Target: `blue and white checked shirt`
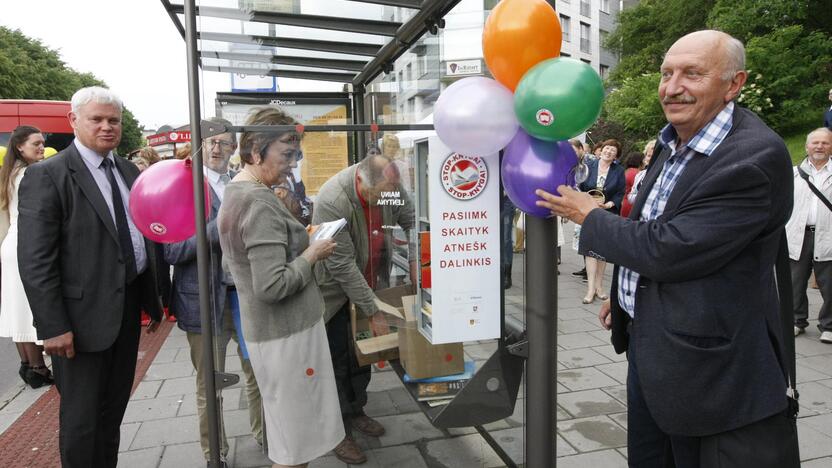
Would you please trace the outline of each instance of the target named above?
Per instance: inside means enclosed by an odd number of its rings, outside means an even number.
[[[672,154],[664,164],[661,172],[656,182],[648,195],[640,215],[639,221],[648,221],[656,219],[663,213],[668,199],[689,161],[698,156],[709,157],[722,142],[732,127],[734,103],[730,102],[713,120],[699,131],[685,146],[676,149],[677,139],[676,130],[669,124],[663,128],[659,136],[662,143],[670,148]],[[625,267],[620,267],[618,277],[618,293],[619,305],[633,318],[635,310],[635,294],[640,275],[636,272]]]

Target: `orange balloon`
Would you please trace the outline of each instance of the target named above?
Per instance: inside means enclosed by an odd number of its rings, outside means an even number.
[[[486,63],[494,78],[508,88],[513,91],[527,71],[541,61],[559,56],[562,43],[562,29],[557,15],[553,7],[544,0],[502,0],[492,11],[485,24],[483,32],[483,49]]]

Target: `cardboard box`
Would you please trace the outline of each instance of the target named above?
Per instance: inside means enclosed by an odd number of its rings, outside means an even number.
[[[351,328],[357,360],[360,366],[375,364],[381,361],[387,361],[399,358],[398,343],[398,332],[394,331],[388,334],[374,337],[370,328],[369,319],[358,314],[354,305],[350,309],[351,321]],[[402,296],[410,294],[411,286],[400,286],[376,291],[376,304],[380,310],[389,315],[392,319],[387,321],[392,325],[399,323],[403,320],[402,307]]]
[[[453,343],[437,345],[432,345],[418,330],[417,317],[414,313],[413,307],[417,296],[406,296],[402,298],[404,319],[405,323],[398,331],[398,348],[400,362],[408,374],[415,379],[420,379],[458,374],[464,371],[463,343]]]

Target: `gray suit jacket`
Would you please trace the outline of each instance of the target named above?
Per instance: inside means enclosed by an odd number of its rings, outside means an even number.
[[[629,219],[594,209],[586,219],[581,232],[582,247],[641,274],[635,298],[636,307],[630,343],[626,327],[630,317],[619,306],[617,276],[619,267],[614,268],[612,290],[613,344],[619,354],[635,343],[638,372],[647,404],[659,427],[670,434],[701,436],[731,430],[765,418],[786,409],[786,378],[781,363],[784,354],[774,269],[781,234],[791,211],[793,185],[789,154],[782,140],[751,112],[738,106],[734,111],[732,131],[711,156],[691,159],[670,196],[663,214],[654,221],[638,222],[637,218],[670,153],[664,148],[648,172]]]

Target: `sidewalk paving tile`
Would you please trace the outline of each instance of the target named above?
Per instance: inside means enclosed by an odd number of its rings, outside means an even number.
[[[621,427],[606,416],[595,416],[587,418],[576,419],[558,422],[558,429],[563,437],[580,452],[584,452],[626,446],[626,433]]]
[[[556,437],[556,457],[562,457],[571,455],[579,453],[574,448],[565,441],[561,435],[557,434]],[[560,463],[560,459],[558,459],[557,463]]]
[[[627,406],[627,388],[625,384],[612,387],[606,387],[602,388],[603,391],[611,396],[621,403],[622,405]]]
[[[308,468],[347,468],[350,466],[338,460],[336,456],[328,456],[326,457],[322,457],[312,461],[309,463]]]
[[[144,422],[139,429],[130,448],[135,449],[199,441],[198,420],[196,416],[185,416],[173,418],[156,420]]]
[[[120,428],[120,444],[119,451],[122,452],[128,450],[141,424],[139,421],[135,423],[123,423]]]
[[[795,338],[795,351],[803,356],[832,355],[832,347],[828,344],[822,343],[816,338],[808,337],[805,335]]]
[[[196,376],[184,376],[186,377],[169,378],[162,381],[161,387],[159,390],[158,397],[166,396],[194,394],[196,393]]]
[[[199,441],[183,444],[167,445],[163,454],[159,468],[205,468],[206,463]]]
[[[191,376],[195,374],[192,364],[189,362],[170,362],[172,363],[156,364],[152,364],[149,368],[143,380],[161,380],[173,378]]]
[[[492,432],[491,435],[508,456],[518,465],[525,463],[525,445],[524,428],[520,427],[513,428]]]
[[[18,417],[22,415],[24,411],[14,412],[0,412],[0,435],[19,418]]]
[[[182,400],[180,396],[170,396],[151,399],[139,400],[130,401],[124,415],[123,422],[129,423],[172,418],[176,415]]]
[[[160,388],[165,381],[141,381],[137,386],[134,392],[131,396],[130,400],[134,400],[151,399],[156,397]]]
[[[828,355],[818,355],[800,359],[799,362],[803,365],[826,375],[832,376],[832,357]]]
[[[599,370],[618,381],[618,382],[622,384],[626,384],[627,380],[628,368],[628,362],[616,362],[614,363],[598,365],[594,367]]]
[[[434,427],[423,413],[419,413],[401,414],[376,418],[386,429],[386,433],[378,438],[382,446],[385,447],[418,441],[421,439],[432,439],[444,436],[439,429]]]
[[[832,456],[832,438],[827,435],[804,423],[805,419],[800,419],[798,422],[798,437],[801,460],[805,460],[823,457]]]
[[[613,386],[620,384],[610,377],[595,368],[587,367],[588,368],[573,369],[557,372],[557,380],[570,390],[574,391]]]
[[[0,414],[13,413],[22,413],[27,409],[52,387],[50,386],[44,386],[37,389],[33,389],[26,387],[14,398],[5,406],[0,410]]]
[[[800,396],[799,401],[802,406],[818,413],[828,413],[832,412],[832,391],[827,387],[816,382],[808,382],[798,386]]]
[[[367,391],[370,392],[382,392],[399,388],[403,388],[403,384],[394,372],[377,372],[372,375]]]
[[[581,349],[572,349],[558,353],[558,362],[562,363],[567,369],[575,369],[581,367],[589,367],[598,366],[602,364],[609,364],[610,360],[599,354],[591,348],[583,348]]]
[[[802,365],[798,360],[796,371],[797,384],[799,385],[807,382],[823,380],[829,379],[830,376],[808,367]]]
[[[367,459],[367,463],[362,465],[362,468],[388,468],[392,467],[399,468],[427,468],[427,465],[417,447],[412,445],[401,445],[399,446],[389,447],[370,450],[365,452]]]
[[[627,468],[627,461],[623,456],[615,450],[606,450],[604,451],[580,454],[564,457],[556,459],[558,468]]]
[[[586,332],[580,332],[578,333],[566,334],[557,336],[558,345],[567,350],[593,347],[606,344],[592,335]]]
[[[121,466],[133,468],[155,468],[159,465],[159,461],[162,457],[164,447],[158,446],[139,450],[123,452],[119,453],[118,464]]]
[[[826,458],[817,459],[809,461],[805,461],[801,463],[801,468],[829,468],[832,464],[832,457],[824,457]]]
[[[483,468],[495,468],[506,466],[490,446],[477,433],[454,438],[431,441],[426,444],[425,457],[429,465],[435,466],[432,462],[444,467],[461,467],[460,461],[465,460],[465,466]]]
[[[599,389],[593,389],[591,390],[573,392],[560,395],[558,399],[558,404],[574,418],[579,418],[618,413],[627,409],[624,406]]]
[[[585,332],[596,330],[600,328],[600,326],[597,322],[597,320],[591,321],[588,319],[583,318],[579,319],[558,321],[557,326],[558,332],[566,334],[570,333]]]

